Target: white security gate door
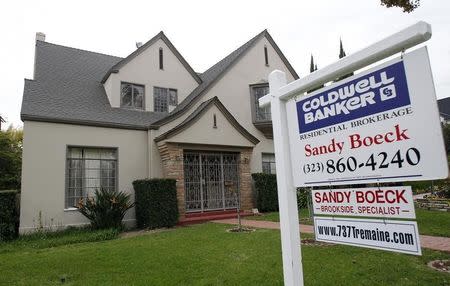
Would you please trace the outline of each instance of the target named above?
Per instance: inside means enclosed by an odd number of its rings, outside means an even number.
[[[239,188],[239,164],[239,155],[232,153],[214,153],[184,152],[184,171],[186,211],[189,212],[215,210],[223,210],[237,207],[238,200]]]

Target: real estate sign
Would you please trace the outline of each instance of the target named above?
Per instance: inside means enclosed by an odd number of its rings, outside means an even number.
[[[383,64],[320,89],[307,95],[289,101],[286,105],[294,184],[298,187],[305,186],[333,185],[441,179],[447,177],[448,171],[446,155],[443,142],[433,81],[426,46]]]
[[[338,218],[322,217],[314,217],[314,224],[316,240],[326,242],[350,245],[391,251],[411,254],[416,255],[421,255],[420,243],[417,222],[407,221],[382,220],[370,219]]]
[[[333,185],[344,185],[438,179],[447,177],[448,169],[431,70],[426,46],[403,55],[404,51],[428,40],[431,36],[431,26],[423,21],[413,25],[311,74],[288,84],[286,74],[278,69],[269,74],[270,94],[259,99],[260,107],[271,105],[276,164],[284,279],[285,285],[299,286],[303,285],[298,213],[295,188],[307,186],[330,186],[330,190],[314,191],[316,214],[334,215],[332,217],[314,217],[316,240],[421,255],[419,236],[416,222],[385,220],[384,217],[415,218],[410,187],[370,188],[331,190]],[[400,52],[401,56],[355,75],[347,76],[349,72],[367,67]],[[384,219],[367,219],[334,217],[338,215],[380,217]],[[318,85],[332,80],[336,82],[309,93],[304,93]]]
[[[415,211],[411,187],[407,186],[396,186],[394,187],[349,188],[343,189],[312,190],[312,198],[314,214],[323,215],[329,215],[377,217],[415,219]]]

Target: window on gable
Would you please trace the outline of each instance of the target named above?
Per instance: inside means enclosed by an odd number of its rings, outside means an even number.
[[[268,55],[268,53],[267,46],[264,46],[264,50],[265,64],[267,66],[269,66]]]
[[[270,106],[262,107],[259,106],[259,99],[269,93],[269,86],[267,85],[260,85],[256,86],[253,86],[252,89],[254,103],[255,117],[256,121],[266,121],[271,120],[271,115]]]
[[[99,190],[102,188],[110,190],[116,190],[117,180],[117,150],[110,148],[91,148],[69,147],[67,151],[66,183],[65,204],[65,208],[77,207],[80,199],[85,199],[94,195],[95,190]]]
[[[169,110],[169,106],[176,106],[178,103],[177,90],[175,89],[163,88],[158,87],[154,87],[154,111],[157,112],[168,112]]]
[[[159,50],[159,69],[162,70],[163,70],[163,50],[161,47]]]
[[[140,85],[128,83],[122,83],[121,86],[121,107],[125,108],[136,109],[140,109],[140,110],[144,109],[144,90],[145,90],[143,85]]]

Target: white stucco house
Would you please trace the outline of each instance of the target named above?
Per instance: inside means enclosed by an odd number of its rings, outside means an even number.
[[[268,32],[264,30],[202,73],[196,73],[162,31],[125,58],[112,56],[46,42],[45,35],[38,33],[36,37],[34,79],[25,79],[21,116],[24,126],[20,229],[21,233],[31,231],[38,227],[60,227],[85,224],[87,220],[76,210],[77,201],[99,187],[116,189],[133,194],[132,182],[138,178],[176,178],[180,221],[187,221],[203,214],[225,214],[236,207],[230,188],[240,188],[242,209],[249,210],[254,206],[251,182],[251,172],[274,172],[275,161],[271,124],[270,109],[257,107],[257,99],[268,93],[268,74],[276,68],[286,72],[289,82],[299,77]],[[132,225],[134,221],[134,210],[130,210],[125,219],[125,223]]]

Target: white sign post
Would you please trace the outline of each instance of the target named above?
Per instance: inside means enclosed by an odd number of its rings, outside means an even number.
[[[323,84],[334,80],[354,71],[372,64],[426,41],[431,37],[431,26],[424,22],[420,22],[349,56],[343,58],[335,63],[293,82],[286,84],[286,78],[283,72],[276,70],[269,75],[270,93],[259,100],[261,107],[271,104],[272,120],[276,160],[278,196],[280,213],[280,221],[283,263],[284,282],[286,286],[296,285],[303,286],[298,213],[295,187],[303,186],[303,180],[306,172],[299,172],[299,160],[295,156],[298,152],[296,144],[290,144],[290,140],[297,138],[299,133],[298,125],[292,124],[292,114],[288,106],[294,103],[291,99]],[[396,139],[405,139],[406,134],[401,128],[394,125],[394,131],[387,130],[397,135]],[[393,88],[379,91],[386,98],[391,97]],[[384,88],[388,86],[390,78],[380,73],[379,78],[385,82]],[[413,157],[414,150],[409,152],[409,158],[413,165],[417,162],[417,156]],[[394,158],[392,163],[405,160],[406,154],[402,154],[403,158]],[[363,89],[367,87],[364,80],[357,88]],[[342,168],[342,162],[336,162],[334,168]],[[364,97],[365,102],[370,102],[371,96]],[[382,137],[388,140],[392,140],[392,135]],[[432,74],[427,65],[425,72]],[[444,172],[440,168],[438,177]],[[372,165],[370,161],[367,165],[370,169]],[[371,140],[380,140],[379,136]],[[421,77],[413,79],[420,81]],[[296,137],[290,139],[293,135],[293,131]],[[351,165],[352,170],[355,165]],[[313,182],[310,186],[315,186]],[[296,118],[297,113],[294,109]]]
[[[299,286],[303,286],[303,277],[301,260],[300,239],[299,223],[297,202],[296,189],[293,184],[290,148],[288,139],[288,127],[286,113],[286,102],[279,98],[279,89],[287,83],[286,77],[284,73],[280,71],[274,71],[269,76],[269,80],[271,99],[271,110],[273,129],[274,146],[276,157],[277,184],[280,220],[280,225],[282,246],[284,283],[286,285]]]

